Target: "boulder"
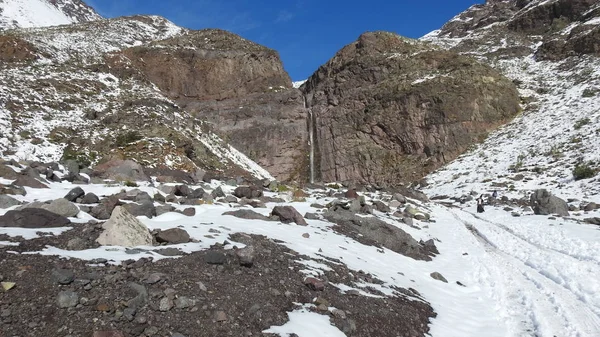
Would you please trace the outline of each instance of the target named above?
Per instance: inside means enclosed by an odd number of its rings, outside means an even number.
[[[324,219],[344,227],[348,230],[356,232],[360,234],[364,237],[377,243],[393,251],[418,260],[431,261],[432,252],[423,245],[416,241],[412,236],[401,229],[375,217],[371,216],[360,216],[353,213],[340,207],[336,207],[329,210],[323,214]]]
[[[555,196],[551,195],[551,193],[544,189],[540,189],[535,191],[530,197],[530,204],[535,214],[541,215],[545,215],[556,214],[560,216],[569,216],[568,205],[564,200]]]
[[[48,186],[41,182],[37,179],[28,175],[20,175],[13,183],[13,185],[24,187],[38,188],[42,189],[41,188],[45,189],[49,188]]]
[[[149,177],[145,174],[142,166],[134,161],[129,160],[112,159],[104,163],[97,165],[94,170],[91,176],[119,181],[148,181]]]
[[[171,212],[175,210],[175,207],[171,205],[161,205],[156,207],[156,215],[159,216],[166,213]]]
[[[0,209],[4,209],[9,208],[16,205],[20,205],[22,203],[21,202],[14,198],[10,196],[6,195],[0,195]]]
[[[199,188],[192,190],[189,196],[191,198],[195,198],[200,199],[204,198],[205,194],[205,192],[202,188]]]
[[[233,193],[234,196],[240,198],[246,198],[251,199],[256,198],[260,198],[263,194],[262,190],[257,187],[253,186],[240,186],[235,189]]]
[[[84,190],[80,187],[75,187],[67,193],[68,194],[64,196],[64,200],[65,199],[71,202],[75,202],[78,198],[83,197],[85,194]]]
[[[173,194],[177,196],[188,197],[190,197],[192,193],[192,190],[186,185],[177,185],[173,191]]]
[[[24,196],[28,193],[26,191],[23,187],[19,186],[12,185],[6,185],[0,184],[0,195],[20,195]]]
[[[289,223],[294,222],[299,225],[304,226],[308,225],[302,216],[294,207],[290,206],[275,206],[272,211],[272,215],[279,217],[280,221],[284,223]]]
[[[0,165],[0,177],[6,179],[13,180],[18,178],[19,174],[18,172],[6,165],[2,165],[4,164]]]
[[[272,220],[268,217],[254,211],[247,209],[240,209],[238,210],[225,212],[221,215],[229,215],[244,219],[249,219],[262,220],[268,221]]]
[[[212,197],[215,198],[224,198],[226,195],[222,189],[221,185],[220,187],[219,185],[218,187],[214,189],[211,193]]]
[[[122,206],[127,209],[128,212],[134,216],[145,216],[151,218],[157,215],[155,207],[153,201],[145,201],[141,203],[127,203]]]
[[[110,218],[113,211],[115,207],[121,204],[117,196],[111,196],[111,197],[104,199],[97,205],[93,207],[89,213],[94,217],[101,220],[105,220]]]
[[[50,204],[46,204],[42,206],[42,208],[65,217],[76,217],[80,210],[76,205],[69,201],[63,198],[58,198],[60,199],[53,200]]]
[[[87,193],[81,198],[80,203],[83,204],[95,204],[100,202],[100,201],[99,197],[95,194],[90,192],[91,193]]]
[[[116,206],[113,211],[110,219],[103,224],[103,231],[96,241],[101,245],[110,246],[117,246],[130,247],[146,245],[151,247],[153,240],[152,236],[147,227],[127,211],[124,207]]]
[[[4,215],[0,217],[0,227],[38,228],[44,228],[63,227],[71,223],[71,222],[68,218],[41,208],[27,208],[20,210],[10,210]]]
[[[390,207],[383,202],[378,200],[375,200],[374,202],[373,200],[373,204],[377,210],[381,212],[386,213],[391,211]]]
[[[156,234],[156,241],[159,243],[178,244],[182,243],[186,243],[190,241],[190,237],[186,230],[178,228],[167,229]]]

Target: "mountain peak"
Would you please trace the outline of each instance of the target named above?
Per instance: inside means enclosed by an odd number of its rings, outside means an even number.
[[[0,0],[0,30],[5,29],[22,28],[41,27],[68,24],[80,22],[97,20],[102,18],[95,10],[80,0]]]

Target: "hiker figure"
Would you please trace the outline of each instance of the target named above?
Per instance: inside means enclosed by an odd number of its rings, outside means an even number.
[[[495,200],[498,196],[497,190],[494,190],[492,196]]]
[[[482,213],[484,212],[483,199],[483,195],[481,195],[477,200],[477,213]]]

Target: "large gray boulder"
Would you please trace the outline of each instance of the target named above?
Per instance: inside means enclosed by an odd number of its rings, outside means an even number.
[[[16,205],[20,205],[22,203],[21,202],[14,198],[10,196],[6,195],[0,195],[0,209],[4,209],[9,208]]]
[[[100,235],[96,241],[100,244],[106,246],[121,246],[125,247],[144,246],[151,246],[153,241],[152,236],[147,227],[127,211],[124,207],[116,206],[113,211],[109,220],[104,223],[102,227],[104,231]]]
[[[412,236],[401,229],[375,217],[368,217],[356,215],[351,211],[338,207],[333,207],[322,215],[328,221],[338,224],[342,227],[342,231],[359,233],[361,239],[365,238],[393,251],[418,260],[430,261],[433,254],[432,250],[416,241]]]
[[[71,223],[71,221],[65,217],[41,208],[26,208],[21,210],[13,210],[9,211],[4,215],[0,217],[0,227],[38,228],[42,228],[63,227]]]
[[[46,204],[41,207],[42,208],[65,217],[76,217],[80,210],[76,205],[69,201],[63,198],[58,198],[60,199],[53,200],[50,204]]]
[[[530,205],[534,211],[535,214],[541,215],[545,215],[556,214],[560,216],[569,216],[568,208],[568,204],[562,199],[555,196],[551,195],[551,193],[544,189],[540,189],[535,191],[530,197]]]

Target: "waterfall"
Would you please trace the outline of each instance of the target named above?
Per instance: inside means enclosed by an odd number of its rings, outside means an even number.
[[[304,107],[308,112],[309,144],[310,148],[309,153],[310,177],[310,183],[314,183],[314,118],[312,112],[312,110],[308,108],[306,96],[304,98]]]

